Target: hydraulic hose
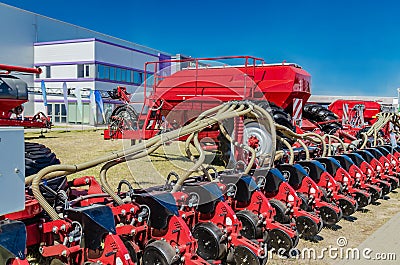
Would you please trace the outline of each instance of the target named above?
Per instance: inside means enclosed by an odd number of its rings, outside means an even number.
[[[278,130],[284,134],[286,136],[293,139],[307,139],[312,141],[318,144],[318,143],[321,144],[322,153],[322,157],[325,157],[326,155],[326,145],[324,139],[319,135],[315,133],[309,132],[302,134],[298,134],[294,132],[286,127],[278,124],[275,124],[277,130]],[[319,140],[318,142],[315,138],[318,138]]]
[[[304,142],[300,139],[297,139],[297,141],[303,148],[305,152],[306,156],[306,160],[310,160],[310,154],[308,148]]]
[[[288,149],[290,153],[290,155],[289,164],[292,165],[294,164],[294,151],[292,147],[289,142],[284,139],[283,137],[277,136],[277,140],[281,141]]]
[[[36,174],[27,178],[26,185],[31,181],[33,193],[35,197],[53,220],[56,220],[60,218],[54,209],[53,209],[40,192],[39,185],[42,179],[47,178],[53,178],[59,176],[72,174],[98,165],[104,163],[127,157],[131,155],[134,157],[136,156],[148,154],[150,152],[144,150],[149,148],[156,144],[162,144],[180,137],[203,129],[220,121],[238,116],[257,116],[259,115],[252,110],[256,108],[258,112],[265,114],[267,112],[256,106],[252,107],[251,103],[245,104],[251,106],[240,112],[227,112],[223,113],[219,112],[218,115],[211,116],[206,118],[206,116],[222,109],[227,105],[229,106],[233,105],[237,106],[239,102],[229,102],[207,111],[207,113],[200,116],[205,118],[194,121],[194,122],[177,130],[171,131],[154,137],[137,145],[135,145],[125,150],[115,152],[80,164],[72,165],[55,165],[43,169]],[[113,162],[104,168],[105,172],[117,162]],[[265,117],[268,119],[272,119],[268,113]]]

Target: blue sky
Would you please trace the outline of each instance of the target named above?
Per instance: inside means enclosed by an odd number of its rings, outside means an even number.
[[[7,0],[2,2],[51,17],[171,53],[181,53],[195,57],[209,57],[227,55],[251,55],[264,58],[269,63],[285,61],[298,63],[312,75],[312,84],[313,94],[397,96],[396,90],[400,85],[400,1],[352,0],[334,0],[272,1],[268,0],[236,1],[203,0],[199,1],[167,1],[163,0],[143,1],[113,1],[73,0],[65,1],[43,0],[39,1],[23,0]]]

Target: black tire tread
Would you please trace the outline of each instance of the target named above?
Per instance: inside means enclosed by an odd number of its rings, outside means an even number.
[[[25,144],[25,175],[28,176],[35,174],[45,167],[52,165],[60,164],[60,160],[56,156],[50,149],[42,144],[27,142]]]

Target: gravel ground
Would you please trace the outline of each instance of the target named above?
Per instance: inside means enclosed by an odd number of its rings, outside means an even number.
[[[314,248],[317,257],[326,248],[327,250],[338,247],[337,240],[342,237],[346,238],[347,244],[343,248],[355,248],[382,225],[399,212],[400,208],[400,195],[395,190],[384,200],[380,200],[378,205],[369,205],[365,210],[356,212],[349,220],[342,219],[335,228],[331,229],[324,228],[314,242],[301,240],[298,246],[300,251],[306,248]],[[121,179],[126,179],[138,186],[146,187],[154,185],[163,184],[168,173],[172,170],[180,174],[191,167],[193,163],[183,156],[183,143],[174,142],[161,148],[150,156],[133,161],[126,164],[122,164],[110,169],[108,176],[110,184],[116,186]],[[101,130],[79,131],[65,132],[61,130],[46,133],[44,138],[39,138],[37,132],[26,132],[26,141],[36,142],[44,144],[51,148],[64,164],[76,164],[128,147],[131,141],[121,141],[123,140],[106,141],[102,139]],[[324,258],[309,259],[300,257],[296,259],[283,259],[274,254],[269,261],[269,264],[332,264],[337,263],[338,259],[332,259],[325,251]],[[98,177],[100,166],[70,176],[70,178],[86,175],[92,175]],[[213,154],[207,152],[207,162],[212,160]]]

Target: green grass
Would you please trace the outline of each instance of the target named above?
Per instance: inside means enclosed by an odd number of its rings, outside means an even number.
[[[108,177],[110,184],[116,186],[120,180],[124,179],[128,180],[134,184],[146,187],[153,185],[163,184],[170,171],[174,171],[181,175],[193,166],[193,162],[184,156],[184,143],[175,141],[161,147],[149,156],[117,165],[109,170]],[[116,151],[123,150],[131,145],[129,140],[103,140],[102,130],[71,131],[67,132],[59,131],[52,131],[45,134],[45,138],[39,138],[40,133],[26,133],[25,136],[26,141],[41,143],[52,149],[63,164],[72,165],[92,160],[98,157],[106,155]],[[69,176],[69,178],[75,178],[81,176],[94,176],[98,178],[102,164],[84,171]],[[207,153],[206,161],[211,162],[215,153]],[[198,154],[194,148],[190,150],[195,154]]]

